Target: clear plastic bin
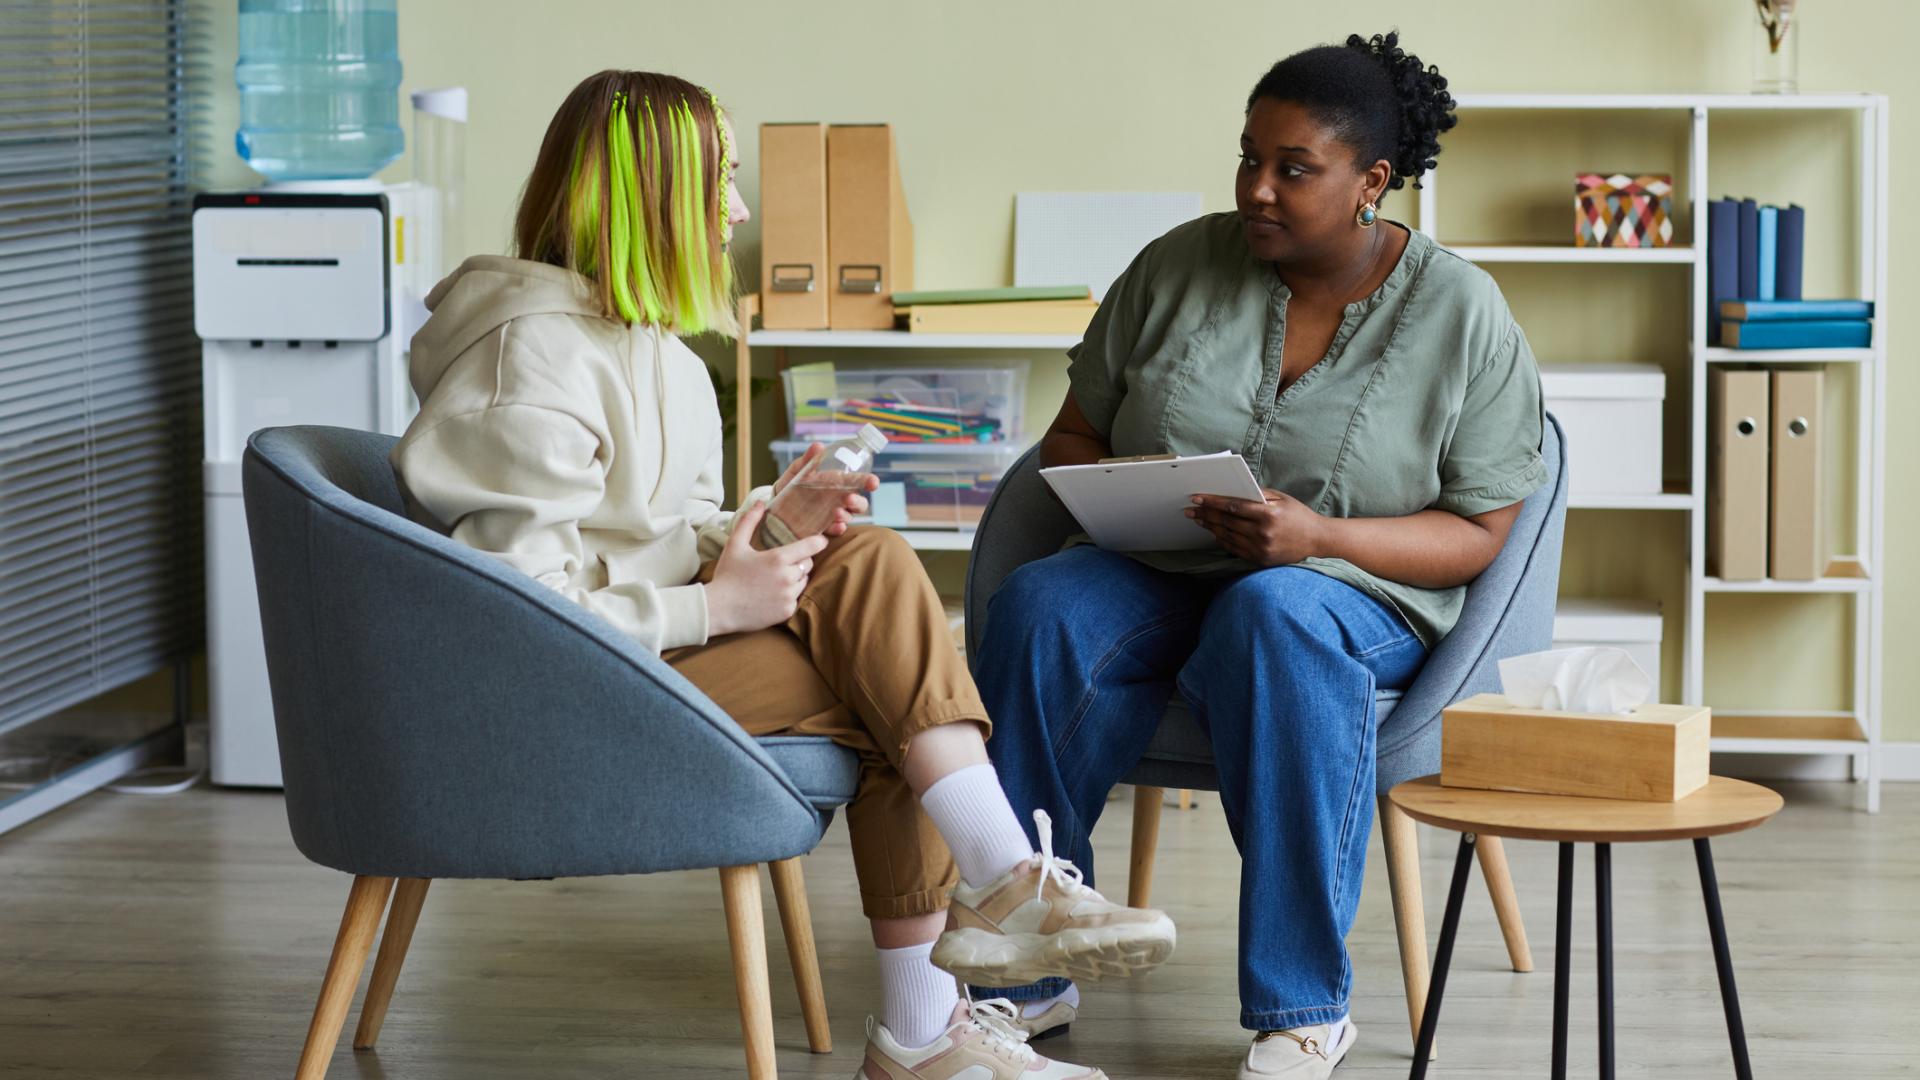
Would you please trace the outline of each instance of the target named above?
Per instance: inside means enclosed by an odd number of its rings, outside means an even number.
[[[793,367],[782,372],[791,440],[829,442],[846,437],[867,422],[882,428],[893,444],[964,447],[982,444],[1019,445],[1025,440],[1023,417],[1028,367],[1026,363],[973,367],[912,367],[862,368],[809,365]]]
[[[861,522],[903,529],[972,529],[977,526],[998,483],[1027,447],[1019,443],[978,444],[971,446],[946,443],[908,443],[892,445],[877,457],[874,469],[881,487],[869,497],[873,513]],[[770,444],[776,467],[783,472],[814,440],[780,440]]]

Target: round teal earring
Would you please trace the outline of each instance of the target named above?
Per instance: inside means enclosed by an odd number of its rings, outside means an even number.
[[[1355,217],[1357,224],[1363,228],[1370,228],[1374,226],[1378,218],[1376,204],[1369,202],[1358,210]]]

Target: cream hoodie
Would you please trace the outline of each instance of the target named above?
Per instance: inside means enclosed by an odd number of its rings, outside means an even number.
[[[719,556],[734,516],[722,511],[722,425],[705,364],[672,334],[599,316],[585,278],[559,267],[493,255],[466,259],[426,300],[432,315],[412,341],[411,382],[423,405],[391,456],[412,518],[480,551],[489,553],[601,615],[655,652],[707,641],[708,615],[704,586],[693,582],[702,560]]]

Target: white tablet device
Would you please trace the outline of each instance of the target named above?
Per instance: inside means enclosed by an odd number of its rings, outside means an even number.
[[[1260,501],[1265,497],[1243,458],[1230,450],[1203,456],[1153,458],[1041,469],[1041,475],[1099,547],[1119,551],[1207,549],[1219,546],[1211,532],[1183,514],[1197,493]]]

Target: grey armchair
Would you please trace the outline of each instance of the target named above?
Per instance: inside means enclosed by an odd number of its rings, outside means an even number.
[[[1550,415],[1542,451],[1552,482],[1527,500],[1497,560],[1468,588],[1460,621],[1434,651],[1414,684],[1403,693],[1383,691],[1378,698],[1377,804],[1387,861],[1411,1028],[1417,1038],[1429,978],[1415,824],[1384,797],[1393,784],[1439,771],[1441,709],[1465,697],[1498,688],[1497,660],[1550,646],[1567,499],[1564,433]],[[1003,478],[978,527],[966,584],[968,656],[978,656],[983,635],[991,632],[987,604],[1005,577],[1022,564],[1054,553],[1077,528],[1070,514],[1047,492],[1035,447]],[[1129,904],[1143,907],[1149,902],[1163,788],[1216,789],[1211,746],[1177,693],[1147,752],[1127,781],[1136,785]],[[1515,971],[1531,971],[1532,962],[1499,838],[1482,838],[1478,852]]]
[[[819,738],[751,738],[686,680],[613,627],[526,576],[406,519],[388,457],[393,438],[332,427],[263,429],[248,442],[243,481],[291,833],[306,858],[355,876],[298,1069],[300,1080],[324,1076],[383,910],[394,897],[353,1045],[373,1048],[430,881],[436,878],[531,879],[719,867],[751,1077],[775,1075],[757,863],[770,863],[812,1050],[831,1049],[798,856],[815,847],[832,812],[856,790],[855,755]]]

